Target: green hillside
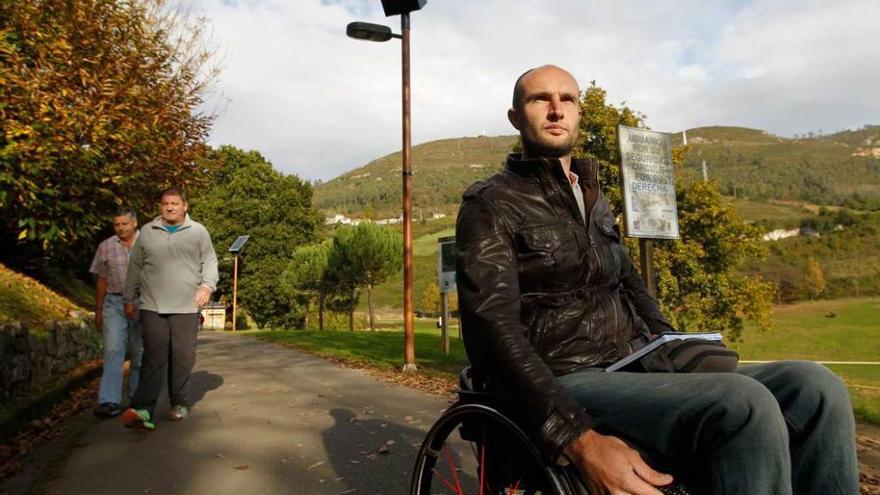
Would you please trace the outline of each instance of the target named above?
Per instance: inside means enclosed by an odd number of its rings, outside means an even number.
[[[868,200],[868,204],[877,204],[880,197],[880,126],[867,126],[859,131],[846,131],[830,135],[788,139],[775,136],[757,130],[731,127],[710,127],[687,130],[688,143],[691,147],[684,160],[683,173],[698,176],[702,173],[702,162],[706,162],[710,179],[718,181],[723,194],[760,200],[778,199],[799,200],[820,204],[857,205]],[[677,143],[681,142],[680,133],[676,138]]]
[[[412,152],[413,159],[412,200],[415,218],[443,212],[448,213],[454,210],[460,201],[463,190],[476,180],[487,177],[501,168],[504,158],[516,141],[515,135],[494,137],[477,137],[439,140],[415,146]],[[359,217],[383,218],[398,217],[401,210],[401,156],[399,152],[380,158],[330,181],[314,186],[314,206],[328,214],[341,214]]]
[[[782,138],[759,130],[737,127],[705,127],[687,130],[689,149],[680,172],[685,178],[696,179],[701,178],[702,162],[706,162],[710,179],[718,181],[723,193],[729,196],[758,202],[758,211],[766,207],[768,217],[757,214],[755,220],[776,220],[781,208],[791,210],[778,202],[782,200],[855,207],[880,207],[880,126],[867,126],[861,129],[820,136],[797,138]],[[413,187],[412,196],[415,218],[454,211],[463,190],[474,181],[488,176],[499,169],[506,155],[516,142],[516,136],[500,136],[447,139],[421,144],[413,148]],[[342,214],[355,217],[386,218],[400,216],[400,152],[390,154],[315,187],[314,205],[327,214]],[[674,144],[682,144],[682,133],[675,133]]]

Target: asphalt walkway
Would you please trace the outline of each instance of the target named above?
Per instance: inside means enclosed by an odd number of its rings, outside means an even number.
[[[118,418],[96,421],[77,441],[76,447],[60,469],[60,475],[47,485],[46,494],[360,494],[395,494],[407,492],[413,459],[428,427],[448,405],[449,399],[378,381],[359,370],[341,368],[297,351],[245,337],[215,332],[203,332],[199,340],[197,365],[192,378],[196,402],[189,418],[179,423],[165,420],[169,408],[166,400],[158,409],[157,430],[147,433],[125,430]]]

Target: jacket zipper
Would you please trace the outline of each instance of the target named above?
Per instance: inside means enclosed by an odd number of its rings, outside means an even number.
[[[612,304],[614,320],[614,343],[620,359],[624,356],[622,354],[621,335],[620,320],[618,312],[619,297],[612,297]],[[590,227],[593,223],[593,211],[595,206],[594,204],[589,213],[588,223],[588,234],[590,243],[595,253],[599,270],[602,271],[602,263],[593,236],[589,232]],[[597,189],[599,188],[599,171],[598,164],[595,164],[594,171],[594,178]]]

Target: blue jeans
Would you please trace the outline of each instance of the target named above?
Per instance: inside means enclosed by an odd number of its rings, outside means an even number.
[[[106,294],[103,306],[103,371],[100,386],[98,402],[120,404],[121,400],[123,381],[123,369],[127,346],[131,346],[131,360],[129,380],[129,398],[133,395],[137,387],[143,351],[143,347],[140,326],[137,321],[128,320],[124,312],[123,296],[114,294]]]
[[[822,365],[803,361],[789,361],[740,367],[736,373],[607,373],[600,370],[587,370],[560,377],[560,381],[593,418],[598,432],[617,436],[637,447],[655,468],[678,476],[678,480],[694,486],[698,493],[771,495],[851,495],[860,493],[855,444],[855,426],[849,394],[839,378]]]

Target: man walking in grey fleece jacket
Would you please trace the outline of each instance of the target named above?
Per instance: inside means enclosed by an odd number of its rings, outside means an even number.
[[[123,296],[126,304],[125,309],[130,318],[135,319],[139,310],[143,334],[144,353],[139,384],[129,407],[123,414],[123,424],[129,428],[151,430],[155,428],[155,406],[163,385],[162,381],[167,368],[168,389],[172,410],[169,417],[173,420],[182,420],[187,416],[191,404],[187,395],[190,376],[196,357],[196,342],[200,309],[209,301],[218,281],[217,259],[209,234],[204,226],[194,221],[186,214],[188,204],[184,193],[177,188],[164,190],[161,196],[160,216],[144,226],[132,249]],[[140,308],[135,304],[140,299]]]

